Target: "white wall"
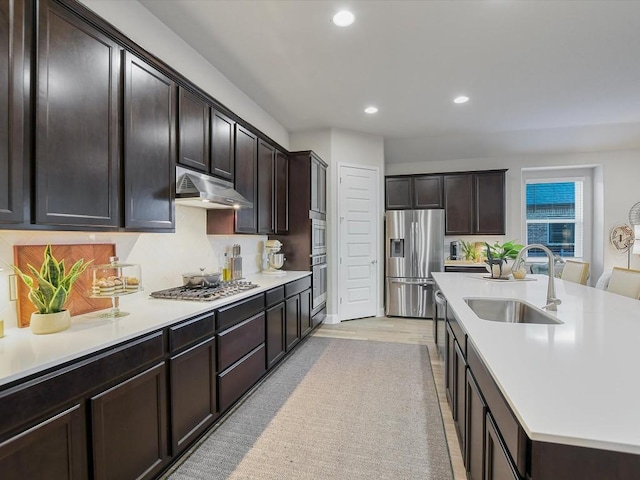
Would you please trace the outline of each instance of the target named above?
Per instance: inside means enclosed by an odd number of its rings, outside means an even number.
[[[379,192],[380,201],[379,205],[381,218],[379,233],[381,235],[383,212],[382,196],[384,191],[384,145],[382,137],[340,129],[323,129],[319,130],[291,133],[290,138],[291,150],[312,150],[320,156],[329,166],[327,180],[328,267],[328,291],[327,310],[328,316],[327,323],[337,322],[338,290],[338,244],[337,240],[338,224],[338,165],[343,163],[353,165],[364,165],[378,168],[380,173]],[[378,309],[381,313],[383,307],[383,262],[381,257],[378,257],[378,277],[379,281],[378,302]]]
[[[603,269],[609,269],[615,266],[627,267],[627,256],[618,254],[609,241],[610,230],[618,223],[628,223],[628,210],[640,200],[640,190],[637,186],[637,182],[640,177],[640,150],[624,151],[599,152],[508,157],[403,163],[387,163],[386,175],[509,168],[506,179],[507,212],[506,239],[520,239],[522,219],[521,208],[522,197],[521,186],[521,172],[522,168],[569,166],[595,166],[594,189],[594,200],[601,199],[601,210],[596,203],[594,210],[594,229],[601,231],[593,241],[594,253],[591,280],[597,279]],[[640,268],[640,256],[632,255],[631,268]]]
[[[241,245],[243,261],[243,274],[255,273],[261,270],[263,254],[263,246],[266,236],[246,235],[223,236],[206,235],[206,213],[204,209],[176,206],[176,233],[108,233],[25,231],[0,230],[0,265],[4,270],[0,272],[0,319],[4,319],[6,328],[17,326],[16,302],[9,300],[9,276],[12,272],[8,265],[13,264],[13,245],[21,245],[115,243],[116,253],[122,262],[140,264],[142,269],[142,282],[145,292],[136,295],[147,295],[154,291],[182,285],[182,273],[197,272],[201,266],[210,271],[218,271],[220,257],[228,247],[236,243]],[[122,297],[121,306],[126,310],[127,297]]]
[[[113,25],[136,43],[168,64],[232,111],[286,148],[289,148],[289,135],[286,129],[243,92],[233,84],[218,70],[201,55],[178,36],[141,4],[134,0],[78,0]]]

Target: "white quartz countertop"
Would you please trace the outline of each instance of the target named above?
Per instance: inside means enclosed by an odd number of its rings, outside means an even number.
[[[248,275],[245,279],[260,286],[219,300],[209,302],[154,299],[149,297],[150,292],[144,292],[120,298],[120,311],[129,312],[129,315],[117,318],[102,318],[98,315],[109,310],[98,311],[72,317],[72,324],[68,330],[48,335],[33,335],[29,328],[13,328],[5,330],[5,337],[0,338],[0,387],[16,380],[101,350],[127,340],[252,296],[286,283],[308,276],[311,272],[287,271],[284,275],[278,276],[258,274]]]
[[[556,279],[556,296],[562,300],[557,312],[548,312],[565,323],[558,325],[516,324],[480,320],[462,299],[469,297],[498,297],[522,299],[540,308],[546,302],[547,276],[529,275],[527,280],[535,277],[536,281],[492,281],[483,279],[481,274],[457,273],[434,273],[434,277],[463,328],[471,339],[513,411],[529,437],[535,440],[640,454],[640,386],[638,371],[640,332],[640,301],[593,288]]]

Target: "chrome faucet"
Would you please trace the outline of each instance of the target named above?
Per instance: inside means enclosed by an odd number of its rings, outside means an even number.
[[[516,258],[512,267],[512,271],[517,271],[520,267],[524,253],[529,250],[537,248],[543,250],[549,259],[549,272],[548,270],[549,278],[548,280],[546,306],[542,307],[550,311],[557,311],[557,305],[561,304],[561,300],[556,297],[554,279],[555,272],[554,261],[554,255],[546,246],[539,244],[529,244],[521,249]]]

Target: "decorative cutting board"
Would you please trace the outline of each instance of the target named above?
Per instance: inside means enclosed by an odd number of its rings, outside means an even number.
[[[94,265],[110,263],[108,258],[115,255],[115,244],[68,244],[66,245],[52,245],[52,254],[59,261],[64,259],[67,270],[78,260],[82,258],[86,261],[92,260]],[[75,282],[65,306],[72,316],[112,307],[110,299],[92,299],[85,293],[91,289],[92,277],[91,268],[87,268]],[[32,276],[26,266],[30,264],[39,270],[43,261],[45,245],[14,245],[14,264],[20,268],[22,272]],[[29,326],[31,315],[36,309],[28,298],[29,289],[20,279],[16,277],[17,289],[17,302],[18,326],[22,328]]]

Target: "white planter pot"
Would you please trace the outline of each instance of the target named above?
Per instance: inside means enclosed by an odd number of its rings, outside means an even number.
[[[500,269],[499,265],[492,265],[493,272],[488,264],[486,267],[487,271],[492,274],[492,277],[497,278],[507,278],[511,275],[512,271],[513,260],[508,260],[502,264],[502,271],[500,276]]]
[[[48,314],[41,314],[37,312],[32,313],[30,321],[30,328],[33,334],[47,334],[59,332],[68,329],[71,323],[69,311],[64,310],[60,312]]]

